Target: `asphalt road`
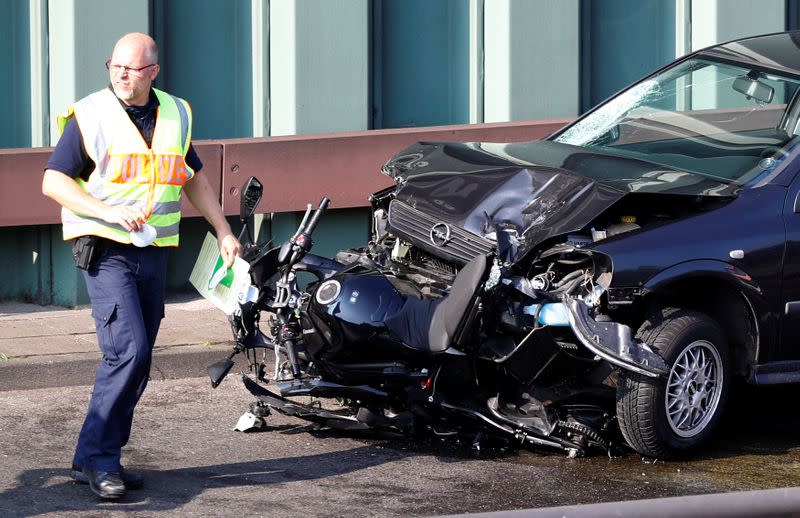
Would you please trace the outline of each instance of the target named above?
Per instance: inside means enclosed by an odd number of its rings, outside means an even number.
[[[275,415],[268,418],[268,431],[246,434],[230,430],[252,399],[234,377],[214,391],[205,378],[152,381],[137,410],[132,438],[122,459],[126,466],[143,471],[147,481],[144,490],[129,492],[121,502],[103,502],[68,477],[68,465],[89,397],[89,386],[0,392],[0,516],[115,516],[134,511],[145,516],[416,516],[503,510],[783,487],[800,485],[800,441],[797,418],[790,415],[800,390],[778,389],[751,391],[738,399],[716,441],[699,460],[652,463],[632,453],[613,459],[603,457],[569,459],[562,455],[527,451],[486,451],[477,457],[466,445],[436,439],[417,441],[388,437],[347,435],[313,428],[296,419]]]

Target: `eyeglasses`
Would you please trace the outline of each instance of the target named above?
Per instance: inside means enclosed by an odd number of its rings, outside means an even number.
[[[152,66],[156,65],[156,63],[149,64],[138,68],[125,66],[123,65],[111,64],[111,60],[105,61],[105,67],[110,71],[115,74],[121,74],[123,71],[130,74],[134,73],[139,74],[144,70]]]

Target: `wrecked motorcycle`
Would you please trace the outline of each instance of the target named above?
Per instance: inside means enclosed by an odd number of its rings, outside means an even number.
[[[504,437],[519,444],[562,450],[571,456],[581,456],[593,451],[608,452],[622,442],[615,418],[616,364],[653,378],[666,370],[663,359],[635,339],[627,326],[593,318],[604,288],[589,259],[575,267],[574,261],[560,260],[558,251],[540,259],[550,263],[543,273],[530,277],[515,271],[508,259],[513,244],[501,227],[496,229],[497,247],[474,256],[449,279],[432,280],[396,257],[402,242],[386,230],[382,193],[375,194],[375,240],[363,249],[340,252],[334,261],[311,254],[312,234],[330,202],[325,198],[314,211],[310,205],[296,233],[279,247],[253,243],[248,222],[260,200],[263,186],[252,177],[242,189],[243,257],[250,265],[251,288],[240,299],[239,309],[229,318],[236,343],[229,357],[208,367],[215,388],[231,370],[234,354],[247,354],[251,374],[241,376],[248,390],[259,399],[250,408],[252,417],[263,418],[272,410],[339,429],[378,429],[410,434],[458,435],[474,442],[485,436]],[[311,282],[302,289],[300,275],[311,274]],[[448,239],[433,227],[430,239]]]

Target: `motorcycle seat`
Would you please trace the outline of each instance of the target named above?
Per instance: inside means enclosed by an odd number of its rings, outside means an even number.
[[[441,352],[454,345],[461,345],[462,341],[470,327],[477,305],[479,287],[486,277],[488,269],[488,257],[484,255],[478,255],[469,262],[457,275],[447,296],[441,299],[434,309],[428,332],[428,344],[430,352]]]

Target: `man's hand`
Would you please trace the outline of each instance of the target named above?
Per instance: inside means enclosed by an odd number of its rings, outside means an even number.
[[[108,206],[108,208],[104,213],[103,218],[106,222],[120,225],[128,231],[138,232],[141,228],[142,223],[145,222],[144,213],[140,208],[132,206]]]
[[[232,234],[227,234],[222,236],[218,236],[218,245],[225,268],[230,268],[234,262],[235,258],[241,252],[241,246],[236,237]]]

